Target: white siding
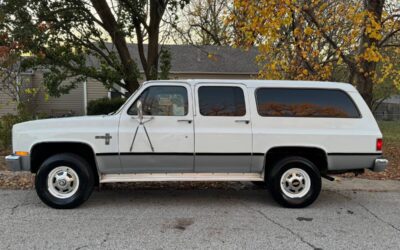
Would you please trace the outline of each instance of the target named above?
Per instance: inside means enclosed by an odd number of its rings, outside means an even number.
[[[11,96],[6,93],[2,92],[0,92],[0,116],[2,116],[6,114],[17,114],[18,112],[17,107],[17,103]],[[22,82],[22,87],[25,88],[30,88],[32,87],[31,83],[32,77],[30,74],[26,74],[19,77]],[[27,102],[32,101],[32,95],[28,94],[24,94],[23,88],[20,92],[20,97],[28,106],[29,107],[33,106]]]
[[[2,116],[8,114],[16,114],[17,112],[17,106],[16,102],[13,101],[11,97],[4,93],[0,92],[0,116]]]
[[[36,98],[36,113],[45,113],[50,115],[59,116],[66,114],[72,113],[74,115],[84,115],[83,83],[78,85],[77,88],[71,90],[69,94],[62,95],[58,98],[54,97],[50,97],[46,100],[42,84],[43,78],[43,74],[36,72],[33,78],[33,83],[35,87],[42,87]]]
[[[91,100],[95,100],[100,98],[107,97],[108,95],[108,91],[101,82],[98,81],[94,79],[88,79],[87,82],[87,101],[90,102]]]

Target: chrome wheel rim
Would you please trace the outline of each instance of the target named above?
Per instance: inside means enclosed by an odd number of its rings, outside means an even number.
[[[60,166],[55,168],[49,173],[48,178],[48,190],[50,194],[58,198],[63,199],[69,198],[73,196],[77,192],[79,185],[79,178],[76,172],[72,168],[64,166]]]
[[[290,198],[301,198],[305,196],[310,190],[311,186],[311,181],[310,177],[307,172],[299,168],[292,168],[288,170],[282,175],[280,182],[281,189],[284,194]]]

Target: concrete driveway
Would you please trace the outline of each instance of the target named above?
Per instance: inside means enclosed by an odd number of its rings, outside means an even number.
[[[96,191],[82,207],[72,210],[60,210],[50,209],[40,202],[34,191],[0,190],[0,249],[93,249],[97,248],[116,249],[203,249],[207,248],[220,249],[281,249],[285,248],[306,249],[400,249],[400,191],[396,186],[388,192],[352,191],[335,183],[326,185],[317,202],[307,209],[284,209],[276,205],[266,190],[238,186],[238,190],[227,189],[179,190],[114,190]]]

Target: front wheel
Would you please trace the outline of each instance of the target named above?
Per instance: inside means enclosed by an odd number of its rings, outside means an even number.
[[[54,155],[44,161],[36,175],[35,184],[36,191],[40,199],[49,206],[54,208],[63,209],[74,208],[80,205],[88,199],[92,192],[94,187],[94,176],[88,163],[81,157],[74,154],[67,153]]]
[[[285,207],[296,208],[303,208],[313,203],[317,198],[321,190],[321,179],[320,172],[314,163],[303,157],[287,157],[276,163],[271,169],[268,180],[269,189],[274,199],[280,204]]]

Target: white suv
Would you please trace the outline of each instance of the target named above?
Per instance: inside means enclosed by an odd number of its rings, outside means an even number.
[[[286,207],[304,207],[312,203],[319,195],[321,188],[321,177],[332,179],[329,174],[348,172],[357,172],[369,169],[376,171],[383,171],[389,161],[382,158],[382,135],[370,110],[354,87],[350,84],[326,82],[246,80],[179,80],[173,81],[152,81],[144,83],[117,112],[107,115],[41,120],[27,122],[15,125],[13,129],[13,148],[14,154],[6,157],[11,170],[28,170],[36,174],[36,189],[39,196],[47,205],[57,208],[73,208],[85,202],[92,192],[94,186],[100,183],[151,181],[244,181],[265,182],[275,200]]]

